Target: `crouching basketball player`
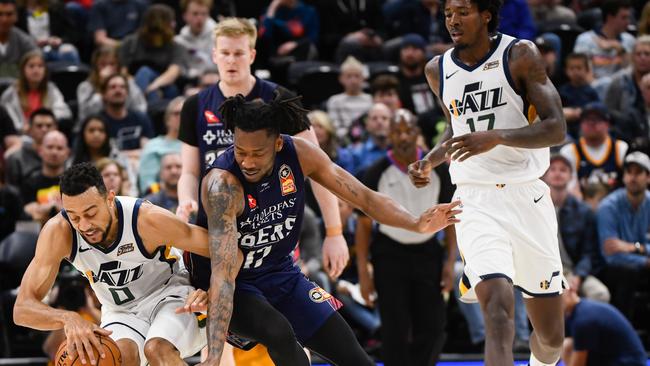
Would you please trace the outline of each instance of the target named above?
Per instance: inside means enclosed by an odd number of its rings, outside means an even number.
[[[163,360],[170,364],[183,364],[183,358],[194,354],[207,344],[204,328],[200,328],[193,311],[205,306],[207,296],[203,291],[197,292],[189,285],[188,274],[178,260],[178,248],[208,256],[207,233],[205,229],[185,223],[169,212],[140,199],[128,197],[116,197],[113,191],[107,191],[100,174],[91,164],[83,163],[69,168],[63,175],[60,182],[63,210],[47,222],[39,235],[35,255],[23,277],[14,309],[15,324],[41,330],[65,329],[69,354],[78,353],[83,364],[96,364],[92,346],[101,349],[96,334],[108,335],[118,344],[124,365],[161,364]],[[83,319],[75,312],[52,308],[42,302],[56,278],[62,259],[67,260],[88,279],[102,306],[101,326],[97,326]]]
[[[417,218],[387,196],[370,190],[348,173],[333,163],[319,147],[300,138],[279,134],[280,130],[309,128],[303,111],[291,100],[274,100],[270,105],[259,101],[246,102],[242,95],[225,100],[220,111],[229,129],[234,129],[234,145],[228,148],[213,163],[203,182],[201,197],[207,213],[212,269],[208,318],[209,352],[208,364],[218,364],[229,325],[232,333],[258,341],[266,346],[275,364],[281,366],[310,365],[301,346],[305,346],[339,366],[363,366],[374,365],[358,343],[350,328],[336,311],[341,304],[322,289],[305,278],[293,262],[291,254],[298,242],[305,201],[305,178],[311,178],[336,195],[362,210],[379,222],[417,232],[434,232],[458,221],[453,217],[461,211],[453,209],[461,202],[434,205]],[[238,246],[244,254],[243,267],[237,261]]]

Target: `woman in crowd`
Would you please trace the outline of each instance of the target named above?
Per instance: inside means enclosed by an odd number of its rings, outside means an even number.
[[[77,88],[77,100],[79,108],[78,116],[80,121],[84,121],[87,116],[99,113],[103,107],[103,103],[100,91],[100,87],[105,78],[120,71],[121,65],[115,48],[105,46],[97,49],[93,52],[91,59],[91,70],[89,74],[88,79],[79,84]],[[147,113],[147,103],[142,92],[135,82],[133,78],[128,78],[128,87],[127,108],[138,111],[143,113]]]
[[[20,73],[18,80],[12,85],[6,89],[0,98],[0,102],[6,109],[14,123],[16,130],[24,132],[24,127],[32,112],[40,108],[45,107],[51,109],[60,124],[64,120],[70,120],[72,116],[71,110],[65,102],[62,94],[55,84],[48,80],[48,73],[43,54],[38,50],[34,50],[27,53],[23,56],[19,65]]]
[[[340,146],[338,142],[333,124],[330,118],[326,112],[319,110],[314,110],[308,114],[308,117],[316,135],[321,149],[338,165],[342,167],[347,171],[351,171],[353,162],[351,152],[347,149]]]
[[[134,186],[129,180],[126,172],[122,165],[115,160],[107,158],[102,158],[95,163],[95,165],[99,171],[108,190],[113,190],[117,195],[138,196],[132,191],[135,191]]]
[[[125,38],[118,51],[119,57],[121,62],[135,78],[136,83],[145,94],[147,99],[150,104],[172,99],[180,94],[175,84],[181,73],[182,69],[186,64],[186,51],[182,46],[174,41],[175,29],[175,15],[173,9],[166,5],[160,4],[154,4],[148,8],[143,17],[142,24],[137,32]]]

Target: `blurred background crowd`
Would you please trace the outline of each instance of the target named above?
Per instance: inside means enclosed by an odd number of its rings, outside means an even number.
[[[218,82],[220,74],[212,60],[213,28],[226,16],[249,18],[258,30],[254,76],[276,82],[300,95],[321,147],[333,160],[374,189],[387,193],[408,208],[430,199],[448,202],[454,191],[445,165],[435,170],[431,187],[412,195],[404,167],[434,146],[445,127],[444,111],[429,88],[423,71],[427,61],[451,47],[442,6],[437,0],[158,0],[0,0],[0,358],[53,354],[58,344],[55,335],[19,328],[12,321],[12,304],[23,272],[32,257],[40,226],[62,208],[57,179],[70,164],[91,161],[98,167],[108,188],[121,195],[140,196],[175,213],[178,203],[177,186],[181,170],[180,114],[184,99]],[[624,315],[647,350],[650,346],[650,236],[650,202],[647,190],[650,165],[650,3],[640,0],[504,0],[498,31],[535,42],[543,57],[549,77],[559,91],[568,128],[565,143],[552,149],[551,167],[543,179],[550,187],[558,218],[562,259],[568,281],[581,297],[612,305]],[[319,207],[311,197],[297,259],[304,272],[344,302],[342,312],[369,353],[381,360],[386,349],[416,349],[420,342],[432,342],[436,353],[481,353],[485,335],[479,306],[455,301],[463,264],[457,254],[453,229],[426,238],[385,229],[341,201],[341,218],[352,258],[341,278],[331,280],[323,271],[320,254],[324,231]],[[45,301],[99,319],[99,309],[83,278],[63,264],[55,289]],[[516,295],[516,351],[527,352],[530,329],[520,293]],[[434,253],[424,253],[432,262],[421,262],[417,245],[409,256],[397,256],[390,250],[393,243],[411,244],[425,241],[438,242]],[[411,265],[423,267],[414,279],[404,275]],[[401,114],[409,114],[408,124],[390,122]]]

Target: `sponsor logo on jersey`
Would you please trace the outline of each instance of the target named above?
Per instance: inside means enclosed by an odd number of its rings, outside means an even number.
[[[211,111],[208,110],[204,111],[204,116],[207,122],[208,127],[209,126],[212,125],[216,125],[221,124],[221,123],[220,119]]]
[[[270,222],[285,218],[285,214],[282,210],[293,208],[295,205],[296,198],[291,198],[265,208],[251,216],[247,217],[245,221],[240,222],[240,230],[249,227],[254,230]]]
[[[328,300],[333,297],[330,294],[320,287],[312,288],[309,292],[309,296],[312,301],[316,303],[320,303],[324,302]]]
[[[226,146],[232,145],[234,141],[233,140],[232,132],[229,130],[208,130],[203,134],[202,138],[208,146],[213,144],[213,143],[217,145]]]
[[[451,115],[455,117],[459,117],[465,114],[474,113],[495,109],[507,105],[506,101],[502,100],[503,96],[503,87],[498,87],[490,89],[482,89],[482,82],[474,82],[476,83],[466,84],[461,99],[453,99],[448,107]]]
[[[283,164],[279,170],[279,177],[281,188],[281,192],[283,196],[294,193],[297,191],[295,183],[294,176],[291,169],[287,164]]]
[[[132,243],[127,243],[118,247],[117,256],[120,256],[127,253],[134,251],[134,244]]]
[[[252,210],[256,208],[257,207],[257,203],[255,198],[250,194],[248,194],[247,197],[248,204],[250,209]]]
[[[486,71],[491,69],[498,68],[500,63],[499,59],[485,64],[483,68],[483,71]]]

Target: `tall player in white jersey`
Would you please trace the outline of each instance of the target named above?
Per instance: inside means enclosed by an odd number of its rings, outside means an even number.
[[[557,222],[548,187],[539,179],[549,166],[549,146],[561,143],[565,136],[566,124],[563,117],[559,95],[547,76],[542,58],[533,43],[496,33],[501,0],[445,0],[444,7],[446,25],[455,47],[427,63],[425,73],[431,88],[436,93],[445,109],[449,123],[440,142],[424,159],[414,163],[409,168],[410,178],[417,187],[427,185],[431,169],[451,157],[450,174],[457,187],[455,198],[462,200],[464,210],[456,229],[459,248],[465,264],[460,287],[463,301],[480,301],[486,325],[485,364],[495,366],[512,365],[513,321],[514,311],[513,284],[523,292],[529,317],[534,328],[530,341],[531,351],[530,366],[555,365],[560,358],[564,329],[561,295],[564,284],[557,237]]]
[[[14,320],[16,324],[40,330],[64,329],[68,344],[68,353],[78,353],[83,364],[96,364],[91,344],[100,349],[96,334],[108,335],[116,341],[121,352],[124,365],[168,364],[179,365],[184,364],[182,358],[193,355],[206,345],[206,335],[193,312],[207,309],[207,295],[202,290],[195,291],[189,284],[189,276],[179,261],[178,248],[209,256],[207,231],[197,226],[187,224],[166,210],[139,199],[128,197],[116,197],[113,191],[107,191],[99,171],[88,162],[70,167],[62,176],[60,186],[64,210],[46,223],[39,236],[35,255],[24,275],[14,309]],[[83,319],[75,312],[52,308],[42,302],[56,278],[62,259],[67,260],[88,279],[102,306],[101,326],[98,326]]]

